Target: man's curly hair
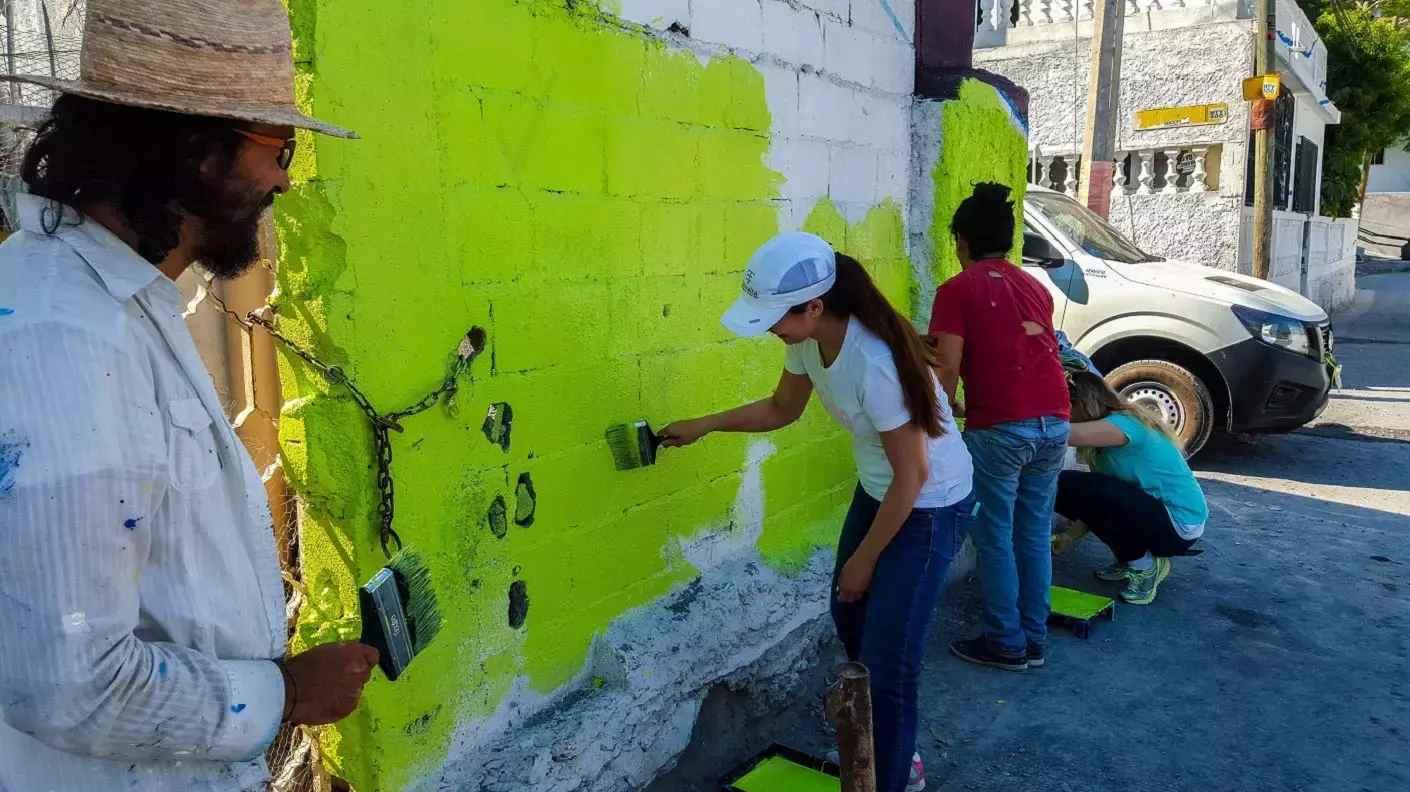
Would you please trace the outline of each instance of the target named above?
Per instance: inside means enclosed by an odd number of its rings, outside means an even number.
[[[26,152],[21,173],[31,193],[72,207],[107,203],[119,210],[139,239],[137,252],[150,263],[158,264],[178,245],[183,210],[193,216],[205,217],[211,197],[202,177],[229,172],[241,144],[232,121],[119,105],[66,94],[58,99]],[[45,213],[45,229],[52,234],[58,228],[61,212]]]

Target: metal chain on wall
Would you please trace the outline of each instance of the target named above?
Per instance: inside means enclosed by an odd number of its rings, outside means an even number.
[[[471,329],[461,341],[447,376],[440,386],[407,408],[384,414],[380,413],[341,367],[323,363],[310,352],[282,334],[265,314],[270,311],[268,305],[240,317],[207,287],[202,295],[247,333],[253,333],[256,327],[260,327],[292,354],[302,360],[331,384],[344,387],[367,419],[372,432],[377,468],[376,479],[379,496],[379,538],[384,554],[391,556],[393,542],[399,550],[403,541],[393,525],[395,506],[395,489],[392,474],[392,452],[390,432],[404,432],[401,421],[424,412],[443,400],[452,418],[459,413],[455,403],[459,378],[484,349],[487,339],[485,331],[477,327]]]
[[[382,415],[340,366],[328,365],[280,332],[268,315],[273,309],[267,304],[243,316],[232,310],[213,291],[208,280],[202,286],[196,301],[210,303],[249,338],[259,328],[326,380],[330,385],[343,387],[364,415],[372,432],[377,469],[379,537],[383,552],[390,556],[393,542],[400,548],[402,539],[394,527],[395,499],[390,432],[403,432],[401,422],[443,403],[452,418],[459,413],[455,402],[460,378],[486,347],[487,337],[484,329],[473,327],[461,341],[447,376],[440,386],[407,408]],[[321,736],[326,727],[286,726],[280,730],[266,757],[274,778],[272,788],[278,792],[351,792],[351,788],[345,781],[330,774],[323,762]],[[300,564],[296,554],[281,561],[283,577],[289,588],[288,621],[292,636],[299,609],[309,595],[300,578]],[[276,417],[265,415],[273,423]]]

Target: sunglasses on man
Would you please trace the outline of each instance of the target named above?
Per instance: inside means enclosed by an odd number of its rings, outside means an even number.
[[[286,171],[289,169],[296,150],[296,141],[293,137],[286,139],[264,135],[242,128],[234,127],[233,131],[256,144],[279,149],[276,162],[279,168]]]

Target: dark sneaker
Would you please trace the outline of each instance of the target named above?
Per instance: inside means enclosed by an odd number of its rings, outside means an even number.
[[[1124,582],[1127,580],[1129,568],[1124,564],[1115,563],[1100,568],[1094,571],[1094,574],[1097,579],[1107,582]]]
[[[1006,657],[990,650],[982,636],[967,640],[955,641],[950,644],[951,653],[957,657],[969,663],[1010,671],[1020,672],[1026,671],[1029,666],[1028,660],[1023,657]]]
[[[1031,641],[1027,641],[1026,652],[1028,667],[1033,668],[1042,667],[1045,661],[1044,656],[1044,645]]]

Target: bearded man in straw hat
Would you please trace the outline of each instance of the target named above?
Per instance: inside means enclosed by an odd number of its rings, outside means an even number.
[[[255,262],[258,218],[288,186],[294,127],[349,137],[353,134],[303,116],[294,107],[289,21],[279,0],[89,0],[79,81],[18,77],[62,92],[25,157],[20,231],[0,246],[0,715],[0,790],[241,790],[265,788],[270,780],[262,756],[282,723],[325,725],[355,710],[378,653],[357,643],[328,644],[286,659],[285,600],[264,484],[227,419],[182,318],[176,279],[193,264],[219,278],[237,277]]]

